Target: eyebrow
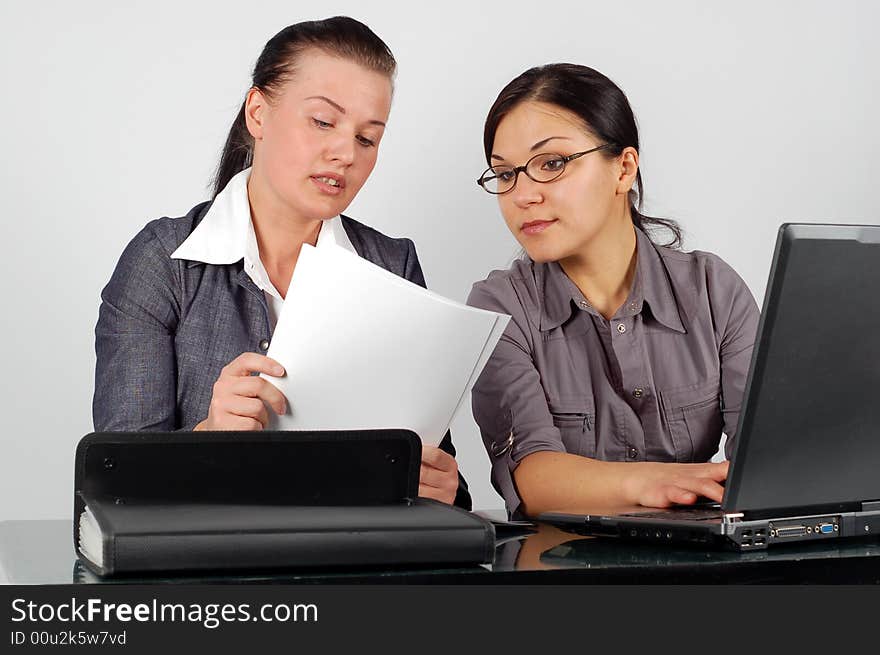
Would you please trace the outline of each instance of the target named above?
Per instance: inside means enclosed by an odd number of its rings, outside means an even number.
[[[534,152],[545,145],[550,141],[554,139],[559,139],[570,140],[570,137],[560,136],[552,136],[537,142],[530,148],[530,152]],[[492,154],[491,159],[504,160],[504,158],[496,154]]]
[[[325,96],[317,95],[319,96],[311,96],[304,99],[308,100],[315,99],[321,100],[329,104],[341,113],[346,115],[346,110],[340,105],[334,101],[329,98]],[[385,122],[378,120],[371,120],[367,123],[378,125],[383,127],[387,126]]]

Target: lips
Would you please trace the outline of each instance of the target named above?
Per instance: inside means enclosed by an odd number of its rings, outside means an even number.
[[[329,195],[337,195],[343,191],[345,187],[345,179],[343,176],[329,172],[322,172],[310,177],[319,190]]]
[[[539,234],[555,223],[557,219],[550,220],[538,220],[526,222],[521,225],[521,231],[528,235],[534,235]]]

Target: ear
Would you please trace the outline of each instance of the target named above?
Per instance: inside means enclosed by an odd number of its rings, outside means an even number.
[[[618,194],[627,195],[635,183],[639,164],[639,153],[632,147],[626,147],[619,156],[619,171],[618,182],[616,191]]]
[[[245,119],[247,128],[252,137],[257,141],[262,139],[263,125],[264,116],[267,105],[267,101],[265,97],[258,88],[252,87],[248,92],[245,102]]]

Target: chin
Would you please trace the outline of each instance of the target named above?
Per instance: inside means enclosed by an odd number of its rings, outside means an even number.
[[[309,215],[314,219],[326,220],[334,217],[342,213],[347,208],[350,203],[332,202],[334,203],[317,203],[310,207]]]
[[[561,249],[552,247],[548,244],[546,245],[532,244],[528,247],[521,243],[528,256],[536,263],[547,263],[560,260],[565,256]]]

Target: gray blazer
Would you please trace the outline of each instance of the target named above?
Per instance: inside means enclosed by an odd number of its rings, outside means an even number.
[[[200,203],[181,218],[161,218],[148,223],[126,247],[103,293],[96,329],[96,368],[93,418],[95,431],[161,431],[190,430],[207,416],[213,386],[223,366],[246,350],[265,354],[271,337],[267,302],[263,293],[243,270],[242,261],[229,265],[213,265],[169,257],[202,220],[211,203]],[[391,238],[344,215],[341,223],[359,256],[425,288],[425,282],[413,242],[405,238]],[[471,499],[462,476],[455,504],[470,509]],[[439,446],[448,453],[456,455],[448,432]]]

